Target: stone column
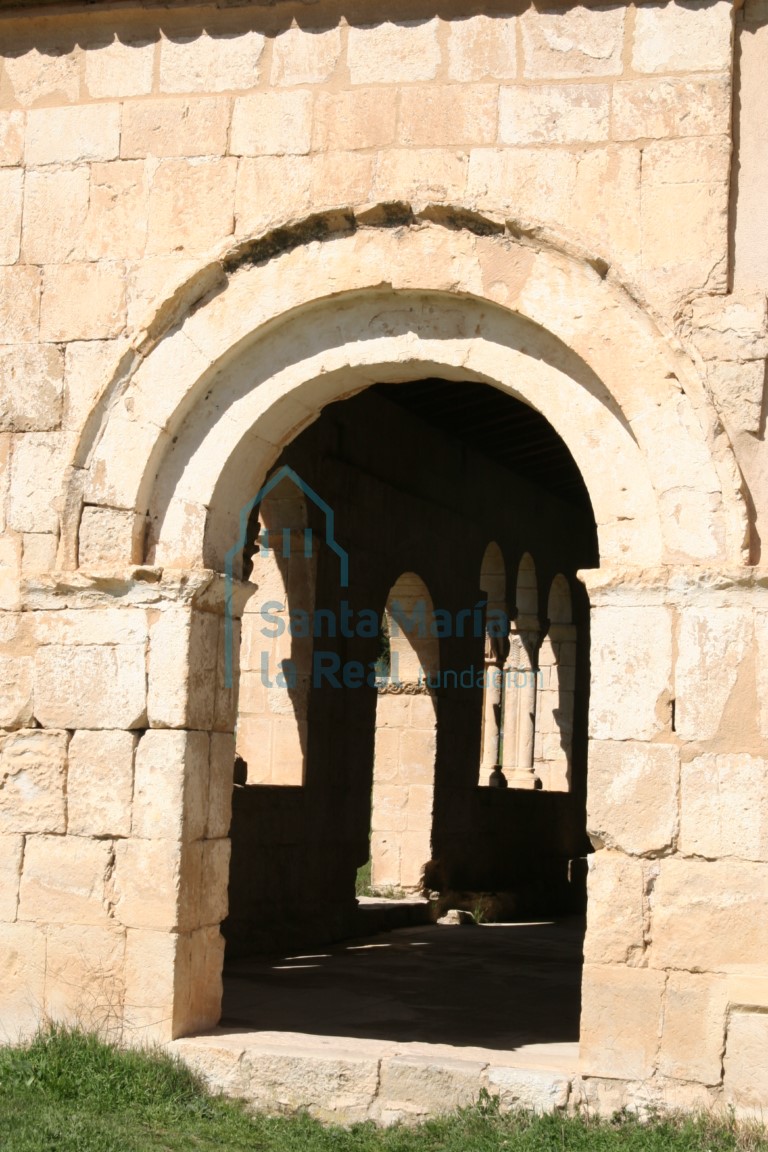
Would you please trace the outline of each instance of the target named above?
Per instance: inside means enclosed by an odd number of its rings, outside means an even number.
[[[492,638],[486,634],[484,661],[484,678],[480,784],[486,786],[490,775],[499,765],[502,700],[503,666],[504,662]]]
[[[539,633],[538,619],[530,618],[519,618],[513,625],[509,657],[504,668],[503,711],[503,748],[502,769],[511,788],[533,789],[535,785],[534,765],[534,748],[536,701],[536,657]]]

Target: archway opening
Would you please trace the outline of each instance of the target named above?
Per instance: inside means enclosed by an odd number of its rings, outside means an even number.
[[[325,407],[318,419],[287,444],[269,475],[286,468],[300,497],[278,487],[290,524],[274,520],[275,500],[254,509],[244,570],[257,585],[243,623],[238,746],[247,765],[235,789],[223,1025],[398,1040],[420,1040],[507,1048],[578,1040],[581,927],[577,917],[584,912],[586,755],[589,682],[589,605],[576,571],[598,565],[596,526],[587,491],[569,451],[545,419],[521,402],[483,383],[429,379],[377,386]],[[399,929],[412,959],[395,1011],[382,1020],[372,1006],[398,984],[382,967],[348,997],[355,957],[393,951],[394,933],[370,943],[376,929],[417,922],[424,926]],[[286,719],[303,733],[301,773],[282,774],[275,762],[275,722]],[[461,988],[468,961],[480,967],[493,985],[495,1011],[479,1012]],[[451,961],[440,965],[445,1010],[433,1014],[418,988],[434,979],[438,941],[461,943]],[[431,922],[449,910],[489,927],[488,934],[453,936]],[[508,958],[520,946],[543,992],[534,1009]],[[265,567],[264,526],[281,540],[282,554]],[[369,899],[359,899],[359,870],[370,862]],[[259,586],[258,574],[277,567],[281,579]],[[541,972],[550,972],[559,992],[549,999]],[[242,735],[261,723],[268,744]],[[569,918],[564,937],[552,925]]]

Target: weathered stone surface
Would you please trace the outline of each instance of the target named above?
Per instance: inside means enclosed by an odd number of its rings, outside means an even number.
[[[687,610],[683,614],[678,633],[678,654],[675,668],[676,730],[684,740],[709,740],[716,734],[727,702],[736,684],[739,668],[752,642],[752,612],[735,609],[709,608],[705,610]]]
[[[401,91],[398,138],[401,144],[411,147],[463,147],[493,143],[496,137],[498,92],[497,87],[491,84],[464,85],[458,90],[447,85],[424,88],[410,87]]]
[[[145,928],[173,932],[178,924],[181,889],[182,845],[175,840],[128,839],[115,843],[114,898],[114,914],[118,922],[130,928]]]
[[[509,1067],[491,1064],[487,1071],[488,1090],[492,1096],[499,1096],[501,1112],[524,1109],[539,1113],[549,1113],[566,1109],[570,1094],[570,1081],[567,1076],[549,1071]]]
[[[77,53],[58,50],[47,52],[34,47],[22,54],[5,56],[4,67],[16,100],[24,107],[34,106],[37,102],[58,104],[76,100],[79,93],[80,75],[80,60]]]
[[[671,78],[622,82],[614,85],[612,111],[612,137],[616,140],[633,140],[705,135],[719,131],[724,133],[728,132],[731,103],[731,86],[727,76],[718,76],[704,79]]]
[[[184,36],[173,35],[162,40],[160,46],[159,84],[161,92],[214,92],[252,88],[257,85],[260,74],[259,62],[264,48],[264,35],[249,30],[233,36],[213,36],[205,32],[198,35]]]
[[[16,833],[63,833],[66,829],[65,800],[66,762],[68,733],[35,729],[26,729],[4,736],[0,745],[0,830],[3,834]]]
[[[112,729],[118,726],[125,729],[142,727],[146,722],[146,673],[145,646],[141,644],[106,645],[84,644],[77,646],[53,644],[38,649],[35,660],[35,716],[42,725],[53,727]]]
[[[426,21],[400,21],[394,24],[388,21],[367,25],[351,24],[348,34],[347,58],[351,82],[355,84],[385,83],[391,84],[435,79],[440,62],[440,51],[437,38],[438,21],[433,19]]]
[[[125,299],[122,269],[119,265],[73,264],[53,265],[46,268],[44,274],[44,288],[41,308],[40,331],[43,340],[60,341],[91,339],[97,340],[118,335],[125,324]]]
[[[523,52],[523,75],[537,79],[579,78],[591,76],[618,76],[623,70],[622,58],[623,38],[626,13],[621,7],[599,7],[595,9],[579,6],[565,11],[530,9],[523,14],[521,21]]]
[[[140,536],[143,525],[141,519],[131,512],[108,508],[87,507],[83,511],[80,526],[78,556],[80,566],[86,569],[91,569],[111,566],[116,555],[121,554],[126,564],[141,558],[136,554],[135,541]]]
[[[449,29],[448,52],[448,70],[450,79],[464,83],[476,82],[487,78],[514,79],[517,73],[516,46],[516,21],[514,17],[479,14],[451,22]]]
[[[4,213],[0,223],[0,265],[14,265],[19,256],[21,237],[23,170],[19,168],[0,168],[0,196],[4,205]]]
[[[645,881],[642,863],[617,852],[602,850],[589,857],[587,920],[587,929],[584,946],[584,958],[587,963],[632,963],[642,955],[644,944],[644,901]]]
[[[125,933],[115,926],[99,927],[90,925],[49,925],[46,934],[45,1009],[51,1019],[71,1022],[86,1030],[99,1032],[104,1037],[118,1039],[120,1034],[123,988]]]
[[[59,432],[20,434],[14,437],[11,461],[11,491],[8,512],[8,524],[12,529],[22,532],[57,532],[59,526],[57,504],[57,482],[61,474],[63,458],[68,446],[68,439]]]
[[[666,978],[663,973],[642,968],[625,968],[613,965],[587,964],[584,970],[580,1043],[580,1067],[583,1075],[630,1080],[642,1079],[651,1076],[657,1057],[662,1025],[662,1000]]]
[[[476,1100],[479,1093],[484,1065],[479,1062],[446,1058],[429,1060],[396,1056],[382,1059],[378,1091],[373,1110],[374,1118],[386,1124],[416,1120],[423,1117],[453,1111],[458,1108],[469,1106]]]
[[[679,749],[675,746],[634,742],[600,742],[592,740],[590,747],[590,765],[587,822],[589,834],[598,843],[635,855],[652,855],[671,850],[674,844],[678,828]]]
[[[215,708],[216,679],[219,629],[223,627],[223,621],[214,615],[178,609],[165,611],[151,629],[149,664],[149,720],[152,727],[208,729],[212,727]]]
[[[672,669],[672,614],[664,607],[631,608],[626,609],[601,606],[594,614],[591,629],[592,675],[592,693],[590,701],[590,734],[594,740],[648,739],[666,727],[668,716],[660,715],[660,703],[669,695]]]
[[[37,339],[39,322],[41,281],[39,268],[14,265],[13,267],[0,267],[0,328],[3,332],[3,343],[32,342]]]
[[[499,99],[499,140],[506,144],[524,145],[548,143],[567,144],[595,142],[608,139],[610,100],[610,88],[606,85],[565,85],[530,87],[502,87]]]
[[[313,150],[351,150],[375,147],[384,147],[394,142],[397,118],[397,88],[374,88],[338,92],[320,92],[316,99],[311,141]]]
[[[40,264],[62,263],[82,257],[83,234],[89,206],[89,172],[87,167],[55,168],[28,172],[25,179],[22,254],[24,261]]]
[[[342,49],[341,28],[315,29],[293,26],[273,38],[270,83],[279,87],[310,83],[323,83],[330,79],[338,64]]]
[[[753,1116],[762,1120],[768,1095],[768,1015],[764,1012],[747,1012],[739,1011],[732,1014],[729,1019],[724,1061],[724,1083],[726,1100],[742,1115]]]
[[[135,735],[125,731],[95,731],[81,730],[73,734],[68,750],[69,762],[67,777],[67,829],[70,834],[89,836],[128,836],[131,830],[131,808],[133,793]]]
[[[155,41],[129,40],[116,37],[104,45],[91,45],[85,56],[85,85],[92,99],[102,99],[149,94],[152,90],[155,54]]]
[[[106,924],[109,916],[108,884],[113,864],[113,847],[110,841],[71,836],[46,836],[30,836],[26,842],[19,898],[18,919],[27,921],[89,925]]]
[[[260,155],[301,155],[309,152],[312,128],[312,95],[309,91],[298,90],[290,92],[266,92],[236,98],[234,106],[229,151],[235,155],[255,156]]]
[[[232,158],[191,162],[180,160],[162,161],[154,176],[149,201],[149,219],[146,251],[150,256],[169,252],[192,253],[204,251],[233,232],[233,214],[237,162]]]
[[[177,969],[179,962],[180,937],[176,933],[164,930],[156,931],[130,928],[126,933],[124,978],[125,982],[124,1020],[129,1035],[137,1042],[141,1040],[166,1042],[178,1035],[175,1025],[176,1002],[180,996],[177,987]]]
[[[768,891],[766,865],[746,862],[671,859],[661,861],[651,901],[651,931],[650,962],[654,968],[675,968],[705,972],[721,972],[732,966],[761,964],[768,947]]]
[[[229,101],[224,97],[192,97],[188,99],[183,98],[127,102],[123,107],[120,154],[124,160],[149,156],[165,157],[196,156],[222,156],[226,150],[229,115]]]
[[[210,759],[207,822],[204,835],[211,840],[228,836],[231,820],[232,798],[232,787],[235,753],[235,737],[225,733],[212,733],[210,740]]]
[[[732,856],[758,861],[768,861],[768,765],[765,760],[746,754],[721,755],[707,754],[681,765],[681,817],[679,847],[682,853],[715,859]]]
[[[677,3],[660,7],[641,5],[638,9],[635,23],[632,65],[636,71],[643,72],[728,70],[730,63],[731,11],[725,0],[720,0],[703,10],[694,3]]]
[[[260,156],[243,158],[238,167],[235,197],[235,230],[238,235],[255,234],[269,225],[290,218],[296,218],[307,212],[313,202],[310,194],[313,172],[313,161],[307,156]]]
[[[0,111],[0,166],[16,166],[22,162],[24,147],[24,117],[21,111]]]
[[[25,142],[25,158],[28,165],[39,165],[113,160],[118,156],[120,137],[120,109],[118,105],[104,104],[94,104],[56,109],[32,110],[27,115],[27,128]]]
[[[18,923],[8,924],[0,923],[0,991],[3,1001],[2,1033],[4,1042],[9,1043],[31,1037],[38,1029],[44,1010],[44,992],[46,949],[45,929],[41,926]]]
[[[16,920],[19,884],[23,857],[24,839],[21,835],[4,835],[0,836],[0,922],[12,922]]]
[[[108,164],[93,164],[91,168],[90,191],[83,243],[86,255],[91,260],[133,258],[143,255],[147,234],[149,203],[149,182],[148,165],[142,161],[118,161]]]
[[[670,972],[665,994],[663,1031],[658,1065],[660,1074],[687,1081],[696,1080],[708,1085],[718,1085],[722,1078],[722,1063],[725,1038],[727,999],[727,981],[721,977],[693,974],[685,972]]]
[[[141,737],[136,751],[132,830],[133,836],[154,839],[196,840],[203,836],[206,827],[209,786],[209,738],[207,733],[172,730],[150,730]]]
[[[322,1054],[309,1050],[305,1053],[294,1051],[289,1052],[264,1047],[245,1052],[242,1062],[242,1081],[245,1097],[257,1108],[274,1108],[276,1103],[280,1111],[306,1110],[309,1114],[325,1122],[352,1123],[366,1119],[377,1089],[378,1077],[378,1060],[372,1056],[364,1056],[338,1048],[333,1053]]]
[[[53,345],[33,345],[0,346],[0,429],[14,432],[25,431],[47,431],[57,428],[61,424],[64,362],[61,350]]]
[[[446,201],[461,200],[466,186],[469,158],[467,154],[443,149],[410,149],[392,149],[382,154],[376,167],[374,194],[385,199],[401,196],[411,198],[417,202],[427,200]]]

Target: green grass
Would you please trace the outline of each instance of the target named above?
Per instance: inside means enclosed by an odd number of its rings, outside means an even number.
[[[756,1128],[737,1130],[731,1123],[717,1124],[702,1118],[660,1118],[643,1125],[625,1114],[602,1123],[558,1116],[535,1117],[522,1113],[501,1117],[495,1100],[486,1096],[477,1106],[415,1128],[396,1127],[384,1130],[361,1124],[350,1129],[326,1128],[305,1116],[274,1118],[250,1114],[238,1103],[208,1095],[194,1075],[178,1062],[159,1052],[122,1051],[81,1033],[55,1027],[38,1036],[27,1048],[0,1048],[0,1149],[5,1152],[215,1152],[423,1152],[724,1152],[768,1152],[768,1137]]]

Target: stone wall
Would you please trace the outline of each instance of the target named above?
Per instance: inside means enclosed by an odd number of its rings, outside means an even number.
[[[721,1098],[746,1111],[766,1105],[765,843],[764,579],[759,564],[767,508],[763,394],[768,343],[759,190],[765,175],[757,76],[765,59],[764,0],[749,0],[737,18],[726,0],[538,9],[489,1],[470,17],[457,5],[323,3],[233,7],[50,7],[0,12],[0,329],[0,659],[2,663],[2,1020],[9,1035],[49,1013],[124,1024],[131,1035],[169,1038],[216,1022],[219,1004],[234,706],[226,678],[224,557],[237,533],[237,513],[285,446],[330,402],[379,381],[439,375],[493,383],[542,411],[567,443],[583,474],[595,511],[603,570],[587,579],[593,608],[589,827],[594,839],[584,997],[583,1054],[586,1098],[597,1107],[661,1098],[685,1104]],[[733,26],[738,32],[737,164],[732,166]]]

